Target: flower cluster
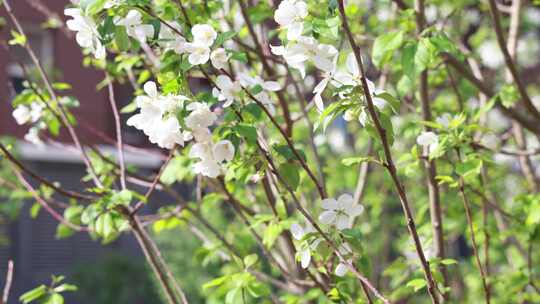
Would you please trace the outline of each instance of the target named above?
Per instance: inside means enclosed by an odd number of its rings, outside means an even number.
[[[101,42],[97,27],[91,17],[85,15],[83,11],[79,8],[69,8],[64,10],[64,14],[73,18],[65,22],[69,30],[77,32],[76,37],[77,43],[83,48],[87,49],[98,59],[104,59],[106,55],[106,51],[105,47]]]
[[[223,163],[231,161],[235,153],[235,149],[231,142],[227,140],[222,140],[216,143],[213,142],[211,132],[209,127],[215,123],[217,116],[210,110],[209,106],[203,103],[195,102],[187,105],[187,110],[191,112],[185,120],[186,126],[191,129],[193,137],[196,142],[191,148],[189,155],[194,158],[198,158],[200,160],[193,165],[193,169],[196,174],[201,174],[208,177],[215,178],[223,173]]]
[[[163,148],[170,149],[176,144],[183,146],[185,140],[190,137],[190,133],[186,131],[182,132],[178,119],[176,117],[176,111],[183,107],[183,102],[189,99],[181,95],[163,95],[159,94],[155,83],[151,81],[144,84],[144,91],[147,95],[138,96],[135,101],[141,112],[128,119],[127,124],[143,131],[148,136],[150,141]]]
[[[12,117],[13,116],[18,125],[33,124],[31,128],[28,131],[24,138],[27,141],[39,146],[43,146],[43,143],[39,136],[40,131],[47,128],[46,124],[40,120],[43,115],[44,106],[41,104],[36,102],[32,102],[29,106],[25,105],[20,105],[16,107],[12,113]]]

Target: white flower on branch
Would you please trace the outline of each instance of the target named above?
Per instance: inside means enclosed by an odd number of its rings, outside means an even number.
[[[225,69],[227,66],[228,61],[230,57],[226,52],[224,48],[218,48],[213,51],[210,55],[210,59],[213,66],[217,69]]]
[[[137,106],[140,110],[140,113],[134,115],[128,119],[127,124],[141,130],[148,136],[150,141],[163,148],[170,149],[176,144],[183,146],[186,139],[188,139],[190,133],[182,132],[180,125],[175,115],[176,109],[182,107],[184,102],[189,98],[181,95],[160,95],[154,82],[150,81],[144,84],[144,90],[147,95],[139,96],[136,99]]]
[[[356,204],[355,206],[353,197],[349,194],[342,194],[337,200],[333,198],[327,198],[322,201],[322,208],[326,210],[320,214],[319,219],[323,224],[334,225],[337,229],[341,230],[349,227],[349,223],[357,216],[363,212],[364,208],[361,204]]]
[[[194,131],[198,129],[206,129],[210,126],[215,122],[217,118],[216,114],[212,112],[207,104],[196,102],[194,102],[187,105],[186,109],[191,112],[185,121],[187,127]]]
[[[299,249],[297,254],[301,262],[302,268],[307,269],[311,261],[311,252],[316,249],[319,244],[323,239],[317,238],[310,242],[308,240],[300,245],[300,249]],[[293,223],[290,229],[291,233],[296,240],[301,241],[306,234],[312,233],[316,231],[312,225],[307,222],[305,228],[301,226],[301,225],[297,223]]]
[[[206,63],[210,58],[210,48],[214,42],[217,36],[216,32],[210,25],[204,24],[195,24],[192,28],[193,41],[186,44],[186,49],[190,54],[188,58],[189,63],[193,65],[197,65]]]
[[[290,0],[285,0],[280,3],[277,10],[275,11],[274,18],[275,20],[282,28],[287,29],[287,40],[294,40],[298,39],[301,35],[303,31],[303,19],[307,17],[308,13],[308,9],[307,5],[304,1]]]
[[[225,75],[220,75],[216,78],[216,82],[217,88],[213,88],[213,96],[217,98],[220,101],[225,101],[222,107],[229,107],[233,103],[235,99],[241,91],[241,84],[237,81],[232,81],[230,77]]]
[[[426,147],[430,150],[428,151],[433,151],[438,145],[438,135],[433,132],[429,131],[420,134],[417,138],[417,143],[421,146]]]
[[[80,47],[88,49],[97,59],[104,59],[106,55],[106,50],[100,40],[100,36],[97,30],[97,27],[94,21],[89,17],[84,15],[83,11],[78,8],[69,8],[64,10],[64,14],[73,18],[66,22],[66,26],[72,31],[77,32],[76,36],[76,40]]]
[[[229,162],[233,159],[235,151],[234,147],[230,141],[226,140],[222,140],[215,144],[211,142],[197,143],[193,145],[188,156],[195,158],[199,158],[201,160],[193,165],[194,173],[203,175],[211,178],[215,178],[223,173],[223,169],[221,165],[225,162]]]
[[[124,26],[128,35],[136,39],[141,42],[146,42],[146,40],[154,36],[154,27],[149,24],[142,24],[142,14],[137,10],[130,10],[127,15],[123,18],[116,20],[115,24],[120,26]]]

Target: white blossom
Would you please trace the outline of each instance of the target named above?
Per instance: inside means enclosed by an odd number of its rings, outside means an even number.
[[[432,151],[437,147],[438,143],[438,135],[433,132],[429,131],[420,134],[417,138],[417,143],[422,146],[427,148],[431,151]]]
[[[322,208],[326,210],[320,214],[319,219],[323,224],[334,225],[337,229],[341,230],[349,227],[349,224],[354,218],[362,213],[364,208],[363,206],[359,204],[355,205],[353,197],[349,194],[342,194],[337,200],[333,198],[327,198],[322,201]]]
[[[157,89],[157,85],[154,82],[150,81],[143,86],[146,95],[138,96],[136,100],[137,107],[140,109],[140,113],[134,115],[128,119],[127,124],[143,131],[149,138],[150,142],[154,143],[163,148],[170,149],[176,144],[183,146],[185,140],[189,137],[190,133],[182,132],[180,125],[175,115],[175,110],[183,106],[183,102],[189,98],[181,95],[160,95]]]
[[[241,84],[237,81],[232,81],[231,78],[225,75],[219,75],[216,79],[215,83],[218,87],[213,89],[213,95],[221,101],[225,101],[222,107],[227,107],[231,105],[234,101],[234,100],[241,91]]]
[[[144,42],[148,39],[154,37],[154,27],[149,24],[142,24],[142,14],[137,10],[130,10],[127,15],[123,18],[116,20],[115,23],[117,25],[124,26],[128,35],[138,40],[139,41]]]
[[[226,140],[223,140],[215,144],[211,142],[197,143],[192,146],[189,156],[194,158],[198,158],[201,160],[193,165],[194,173],[214,178],[222,174],[222,169],[221,164],[224,162],[228,162],[233,159],[235,151],[234,147],[230,141]]]
[[[297,253],[300,258],[302,268],[306,269],[309,265],[311,261],[311,252],[316,249],[319,244],[323,239],[317,238],[310,243],[309,242],[303,243]],[[301,241],[305,235],[316,231],[314,227],[307,222],[305,228],[297,223],[293,223],[290,229],[291,233],[296,240]]]
[[[453,118],[449,113],[445,113],[440,116],[436,118],[436,122],[445,128],[448,128]]]
[[[304,1],[292,0],[284,0],[279,4],[278,8],[275,12],[274,17],[275,20],[282,28],[287,29],[287,40],[295,40],[300,37],[303,31],[303,20],[308,14],[308,10],[307,5]]]
[[[191,112],[185,120],[186,126],[192,130],[203,129],[207,128],[215,122],[217,118],[216,114],[212,112],[207,104],[196,102],[194,102],[187,105],[186,109]]]
[[[69,8],[64,10],[64,14],[73,18],[66,22],[66,26],[72,31],[77,32],[76,36],[76,40],[79,45],[83,48],[87,49],[98,59],[104,59],[106,56],[106,50],[100,40],[100,36],[97,30],[97,27],[95,23],[89,16],[85,16],[82,10],[78,8]]]
[[[30,110],[27,106],[21,105],[19,105],[12,113],[12,115],[16,121],[18,125],[23,125],[30,121],[31,119],[31,114]]]
[[[197,65],[206,63],[210,58],[210,54],[211,52],[210,47],[214,42],[217,36],[216,32],[210,25],[204,24],[197,24],[192,27],[193,42],[186,43],[186,51],[190,53],[188,60],[192,65]]]
[[[224,48],[218,48],[211,52],[210,57],[211,62],[214,67],[219,70],[220,69],[225,69],[227,66],[228,61],[230,56],[228,55],[227,54]]]

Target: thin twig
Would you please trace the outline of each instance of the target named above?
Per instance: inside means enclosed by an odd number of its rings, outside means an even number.
[[[117,142],[116,144],[117,146],[118,157],[120,169],[120,179],[122,190],[127,189],[126,185],[125,166],[125,160],[124,155],[122,133],[120,115],[118,109],[115,96],[113,84],[109,74],[106,72],[107,85],[108,89],[109,96],[109,100],[113,114],[115,123]]]
[[[7,304],[8,302],[9,295],[11,288],[14,271],[14,264],[12,260],[9,260],[8,262],[6,276],[5,282],[2,295],[1,304]]]

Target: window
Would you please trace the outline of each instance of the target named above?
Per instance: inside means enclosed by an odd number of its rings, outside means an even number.
[[[32,49],[45,68],[52,67],[53,61],[53,38],[51,32],[40,28],[39,26],[31,25],[23,26],[29,43]],[[19,64],[22,64],[31,71],[34,69],[34,65],[27,51],[22,46],[15,46],[10,50],[11,61],[7,66],[7,75],[16,93],[18,93],[23,89],[22,85],[25,79],[23,71]]]

